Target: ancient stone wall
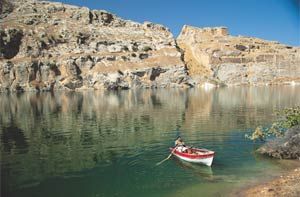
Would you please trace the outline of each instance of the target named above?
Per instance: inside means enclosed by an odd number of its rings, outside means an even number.
[[[237,37],[228,35],[227,29],[223,27],[211,28],[199,28],[188,26],[184,26],[180,34],[177,39],[177,43],[184,53],[184,59],[187,64],[190,75],[199,80],[198,82],[210,81],[230,85],[238,85],[245,84],[256,85],[294,83],[300,82],[300,48],[284,45],[277,42],[267,41],[256,38],[239,36]]]

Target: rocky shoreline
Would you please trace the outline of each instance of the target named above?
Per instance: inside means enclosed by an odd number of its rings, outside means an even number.
[[[269,141],[261,147],[256,151],[257,153],[272,157],[278,159],[280,159],[284,162],[288,162],[282,159],[289,159],[289,161],[295,160],[296,164],[296,168],[288,172],[283,174],[279,177],[267,182],[253,186],[235,194],[237,196],[244,196],[248,197],[257,196],[272,197],[283,196],[296,197],[300,196],[300,125],[295,125],[287,130],[282,137],[278,137],[274,139]]]
[[[288,129],[285,133],[283,137],[279,137],[275,139],[268,142],[258,149],[257,152],[274,158],[281,159],[293,159],[300,160],[300,125],[297,125],[293,127]]]
[[[239,192],[234,194],[233,196],[240,196],[251,197],[255,196],[268,197],[279,197],[281,196],[296,197],[300,196],[300,169],[299,167],[295,169],[268,182],[254,186],[251,187]]]
[[[227,27],[199,28],[185,25],[177,39],[175,38],[167,27],[149,22],[139,23],[121,18],[104,10],[91,10],[85,7],[78,7],[61,3],[33,0],[3,0],[1,4],[0,25],[0,92],[13,91],[42,91],[65,90],[151,88],[207,86],[238,85],[300,84],[300,48],[251,37],[235,36],[230,36]]]

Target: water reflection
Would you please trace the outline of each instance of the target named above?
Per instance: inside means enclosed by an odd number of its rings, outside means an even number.
[[[165,156],[165,150],[171,143],[176,134],[176,129],[180,128],[181,132],[190,143],[201,143],[208,146],[216,146],[221,150],[230,143],[235,144],[234,149],[239,145],[235,140],[240,138],[243,134],[231,140],[229,133],[241,131],[261,125],[269,124],[273,118],[270,114],[276,109],[299,104],[300,87],[280,86],[282,87],[253,87],[249,88],[239,87],[212,90],[207,92],[201,89],[180,90],[176,89],[164,90],[135,90],[116,92],[79,92],[33,93],[0,95],[1,172],[2,188],[10,190],[25,185],[38,183],[50,177],[59,177],[71,173],[103,166],[112,166],[116,165],[133,166],[141,165],[139,173],[143,172],[145,165],[153,165]],[[242,151],[238,157],[244,156]]]
[[[174,158],[175,163],[180,167],[187,170],[191,172],[196,176],[200,176],[200,177],[205,179],[206,180],[210,181],[214,181],[215,177],[214,179],[213,172],[213,168],[203,165],[196,164],[188,162],[181,160],[177,159],[179,158]]]
[[[28,145],[26,140],[25,139],[24,134],[22,130],[12,125],[13,126],[6,127],[2,127],[1,143],[2,142],[4,146],[3,148],[5,149],[2,151],[10,153],[15,150],[17,150],[20,152],[18,153],[23,153],[23,154],[27,152]]]

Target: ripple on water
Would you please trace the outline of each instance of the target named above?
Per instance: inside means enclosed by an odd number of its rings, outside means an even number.
[[[300,89],[274,87],[264,88],[243,88],[216,89],[205,93],[202,89],[181,90],[156,90],[113,92],[108,93],[88,92],[41,94],[24,94],[17,96],[0,95],[1,170],[1,180],[5,180],[5,187],[8,191],[8,196],[34,196],[38,193],[47,196],[158,196],[197,196],[197,194],[212,195],[209,191],[213,191],[222,194],[242,183],[267,176],[280,170],[282,166],[263,157],[257,157],[253,152],[257,145],[244,139],[244,135],[259,125],[269,125],[275,117],[269,115],[276,109],[299,104]],[[216,154],[212,168],[185,163],[173,157],[159,166],[154,165],[164,159],[170,154],[169,147],[173,146],[177,135],[182,136],[187,145],[215,150]]]

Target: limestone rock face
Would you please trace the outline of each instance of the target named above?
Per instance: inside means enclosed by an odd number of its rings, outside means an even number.
[[[184,26],[180,34],[177,39],[177,43],[184,53],[184,61],[186,62],[190,75],[199,81],[204,81],[208,80],[229,85],[235,85],[248,84],[252,85],[273,84],[278,84],[292,82],[300,82],[300,48],[283,45],[277,42],[267,41],[256,38],[237,36],[239,37],[230,36],[226,27],[206,28],[199,28],[188,26]]]
[[[46,91],[60,89],[72,90],[87,89],[125,89],[137,87],[147,88],[166,87],[190,87],[195,85],[195,81],[205,84],[209,82],[215,84],[237,85],[246,84],[254,85],[277,84],[293,82],[300,82],[300,48],[288,46],[255,38],[245,37],[234,37],[229,35],[227,28],[223,27],[215,28],[198,28],[185,25],[176,41],[166,27],[149,22],[139,23],[122,19],[115,15],[103,10],[95,10],[52,2],[32,0],[1,0],[0,7],[0,91]]]
[[[156,87],[186,87],[193,86],[193,82],[188,74],[180,52],[172,35],[166,27],[148,22],[142,24],[123,19],[103,10],[90,10],[84,7],[79,7],[52,2],[29,0],[19,0],[9,1],[5,0],[2,6],[0,37],[0,91],[29,90],[46,90],[65,89],[69,90],[86,89],[125,89],[135,87],[151,88]]]

